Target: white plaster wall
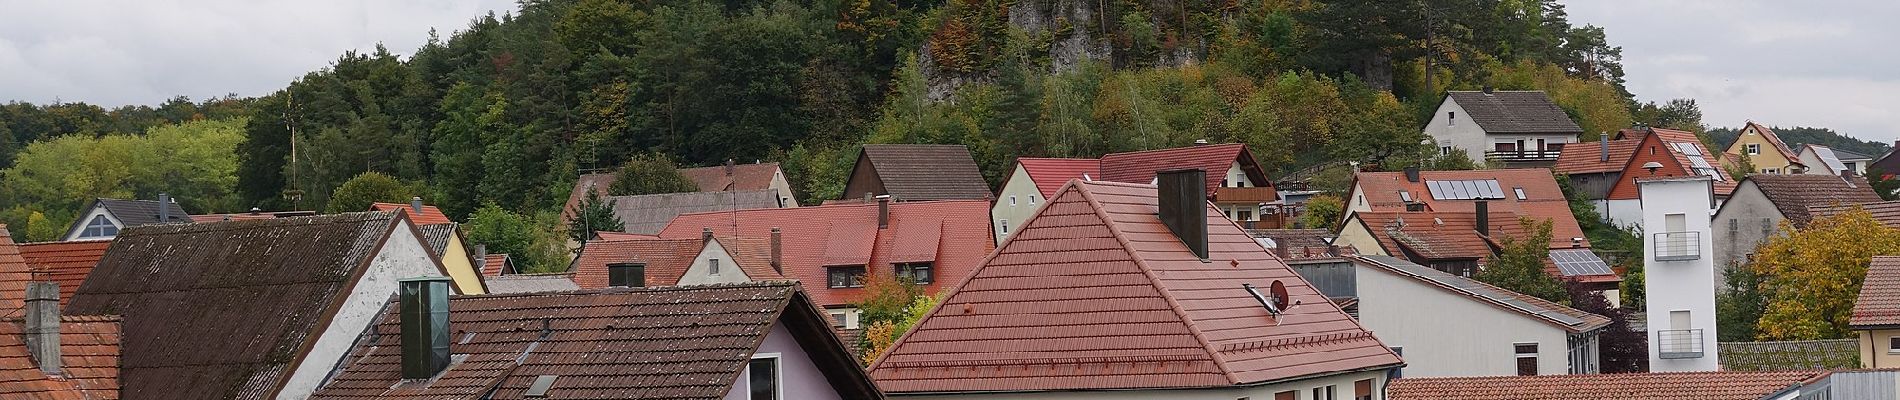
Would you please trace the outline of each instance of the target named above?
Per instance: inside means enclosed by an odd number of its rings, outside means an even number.
[[[983,393],[944,395],[918,395],[888,394],[893,398],[1016,400],[1122,400],[1149,399],[1192,400],[1232,400],[1246,398],[1253,400],[1272,400],[1275,393],[1286,391],[1297,391],[1296,400],[1312,400],[1312,389],[1335,386],[1335,400],[1349,400],[1353,398],[1354,383],[1359,380],[1373,379],[1373,400],[1385,400],[1386,370],[1377,370],[1314,378],[1290,382],[1252,387],[1188,390],[1137,390],[1006,393]]]
[[[777,191],[781,206],[785,208],[794,208],[799,206],[795,197],[794,192],[784,174],[782,169],[776,169],[770,184],[769,188]]]
[[[1565,330],[1526,315],[1481,302],[1465,295],[1455,294],[1381,268],[1358,265],[1355,275],[1359,291],[1359,321],[1388,347],[1403,347],[1403,377],[1480,376],[1507,376],[1517,374],[1515,343],[1538,343],[1538,374],[1543,375],[1568,374],[1568,336]]]
[[[408,223],[404,221],[391,235],[360,280],[356,282],[337,313],[314,340],[311,350],[292,370],[289,380],[277,395],[277,399],[305,399],[323,383],[348,351],[353,343],[365,330],[397,291],[399,280],[416,277],[441,277],[440,267],[429,257],[427,248]]]
[[[1002,230],[1005,220],[1010,233],[1017,231],[1048,199],[1043,199],[1032,179],[1019,164],[992,205],[992,232],[997,243],[1001,243],[1007,236]]]
[[[1744,181],[1734,192],[1730,199],[1722,205],[1715,215],[1711,227],[1714,235],[1715,287],[1723,287],[1726,266],[1746,260],[1748,254],[1754,253],[1759,244],[1777,233],[1780,225],[1785,219],[1773,203],[1769,201],[1753,181]],[[1767,220],[1771,230],[1766,235],[1762,231],[1763,220]],[[1729,229],[1731,220],[1737,228],[1732,234]]]
[[[1350,195],[1348,196],[1344,214],[1348,216],[1356,212],[1371,211],[1371,206],[1361,185],[1355,183]]]
[[[79,219],[77,225],[69,227],[69,231],[61,241],[70,241],[79,240],[79,236],[85,229],[86,225],[97,216],[104,215],[114,225],[121,229],[125,229],[125,224],[109,213],[107,213],[105,207],[99,206],[95,201],[93,209],[88,212]],[[113,237],[98,237],[94,238],[86,238],[86,240],[98,240],[109,239]]]
[[[1642,203],[1641,199],[1621,199],[1619,200],[1599,200],[1595,202],[1599,213],[1607,218],[1608,222],[1620,227],[1642,227],[1643,220]]]
[[[1447,96],[1435,112],[1431,120],[1424,129],[1424,133],[1435,142],[1433,150],[1435,155],[1439,146],[1451,145],[1455,151],[1463,149],[1472,160],[1480,161],[1484,160],[1484,151],[1491,148],[1485,133],[1451,97]],[[1448,119],[1448,112],[1455,113],[1455,118]]]
[[[1714,211],[1709,203],[1710,181],[1705,178],[1645,182],[1639,183],[1643,205],[1644,240],[1653,242],[1655,233],[1664,232],[1666,214],[1685,213],[1685,231],[1699,232],[1701,257],[1687,261],[1656,261],[1656,246],[1648,245],[1644,247],[1645,281],[1650,367],[1653,372],[1688,371],[1714,371],[1718,369],[1717,332],[1715,319],[1713,239],[1710,216]],[[1658,331],[1671,329],[1669,312],[1675,310],[1690,310],[1690,329],[1702,329],[1703,343],[1703,357],[1684,359],[1663,359],[1659,358]]]
[[[678,285],[693,285],[727,283],[741,283],[752,281],[734,262],[729,252],[725,250],[717,239],[707,242],[688,269],[678,281]],[[712,259],[719,259],[720,266],[718,275],[712,274],[710,264]]]
[[[795,337],[784,328],[782,320],[779,324],[775,324],[754,355],[767,354],[775,354],[780,358],[779,367],[780,400],[837,400],[843,398],[826,379],[823,372],[797,342]],[[746,400],[750,398],[750,368],[743,368],[724,398],[730,400]]]

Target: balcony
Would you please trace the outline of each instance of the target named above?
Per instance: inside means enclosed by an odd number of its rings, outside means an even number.
[[[1269,203],[1279,200],[1273,187],[1221,187],[1215,189],[1214,198],[1215,203]]]
[[[1557,160],[1561,152],[1558,148],[1548,150],[1496,150],[1486,151],[1484,154],[1487,160],[1510,162],[1522,162],[1553,161]]]
[[[1677,330],[1657,330],[1656,346],[1657,344],[1659,358],[1666,359],[1686,359],[1703,357],[1704,337],[1702,329],[1681,329]]]
[[[1696,260],[1701,257],[1700,250],[1701,250],[1699,232],[1688,231],[1690,232],[1666,232],[1654,234],[1653,246],[1655,250],[1655,260],[1660,261],[1685,261]]]

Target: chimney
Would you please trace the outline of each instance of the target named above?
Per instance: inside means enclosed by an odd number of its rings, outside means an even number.
[[[1418,166],[1412,166],[1404,169],[1405,178],[1409,182],[1419,182],[1420,178],[1420,170]]]
[[[444,277],[420,277],[403,279],[399,283],[399,301],[401,372],[403,379],[429,379],[444,370],[450,362],[450,336],[448,296],[450,279]]]
[[[25,340],[29,354],[38,365],[41,372],[51,375],[61,373],[61,366],[59,292],[58,282],[29,282],[26,295]]]
[[[1481,235],[1490,236],[1489,226],[1488,201],[1480,200],[1474,202],[1475,221],[1476,229]]]
[[[713,232],[710,227],[704,227],[702,229],[702,233],[701,240],[702,238],[702,243],[709,242],[713,239]]]
[[[888,228],[890,213],[890,196],[877,196],[878,210],[877,220],[879,229],[884,229]]]
[[[417,215],[421,215],[423,213],[424,207],[422,200],[419,196],[415,196],[417,197],[412,197],[411,202],[412,212]]]
[[[1608,162],[1610,158],[1609,149],[1609,135],[1600,135],[1600,162]]]
[[[1493,86],[1488,84],[1482,85],[1482,92],[1487,95],[1493,94],[1494,90]]]
[[[158,194],[158,219],[160,223],[169,223],[171,218],[170,213],[170,207],[171,201],[170,196],[166,193],[162,192]]]
[[[1199,169],[1159,171],[1157,177],[1158,212],[1161,222],[1197,256],[1205,263],[1209,259],[1208,239],[1206,190],[1206,171]]]
[[[770,229],[770,263],[773,270],[783,276],[782,255],[782,230],[776,226]]]
[[[729,177],[734,175],[736,169],[736,165],[734,160],[729,158],[727,162],[725,163],[724,168],[725,175]]]
[[[473,257],[477,267],[476,269],[479,270],[484,266],[487,254],[486,245],[484,244],[476,244],[473,249]]]
[[[867,204],[872,202],[875,197],[874,193],[870,192],[865,192],[863,199],[863,203]]]

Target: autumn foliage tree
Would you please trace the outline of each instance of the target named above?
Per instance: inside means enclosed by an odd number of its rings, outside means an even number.
[[[873,274],[864,278],[868,295],[855,304],[860,312],[860,323],[864,329],[858,344],[862,353],[860,361],[867,366],[888,350],[904,334],[927,314],[940,300],[925,293],[922,286],[918,285],[906,278],[897,278],[891,274]]]
[[[1755,270],[1766,277],[1760,287],[1767,298],[1767,305],[1757,325],[1761,340],[1804,340],[1845,338],[1852,334],[1848,324],[1852,308],[1864,278],[1871,256],[1900,254],[1900,231],[1884,226],[1864,210],[1856,208],[1848,212],[1815,220],[1805,229],[1769,238],[1756,251]],[[1790,232],[1792,228],[1784,223],[1781,232]]]

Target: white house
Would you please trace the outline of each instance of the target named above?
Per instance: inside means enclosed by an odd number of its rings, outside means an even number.
[[[1473,161],[1489,160],[1547,166],[1556,161],[1564,145],[1576,141],[1582,129],[1542,91],[1449,91],[1423,132],[1433,140],[1441,156],[1457,151],[1465,152]]]
[[[193,223],[191,216],[165,194],[160,194],[158,201],[146,200],[126,200],[97,198],[75,221],[63,237],[62,241],[111,239],[126,227],[160,223]]]
[[[1850,172],[1855,175],[1865,175],[1867,165],[1873,161],[1873,157],[1816,144],[1803,145],[1799,153],[1798,158],[1803,165],[1810,166],[1803,172],[1809,174],[1840,175],[1844,172]]]
[[[1645,280],[1650,367],[1652,372],[1715,371],[1719,369],[1715,307],[1715,266],[1711,216],[1715,209],[1712,178],[1704,175],[1636,179],[1641,191],[1643,219]]]
[[[1526,375],[1552,375],[1600,372],[1598,334],[1609,325],[1610,319],[1396,258],[1383,256],[1363,256],[1350,260],[1360,323],[1373,332],[1381,342],[1399,351],[1406,362],[1401,375],[1408,377]],[[1336,292],[1327,296],[1340,297]]]

